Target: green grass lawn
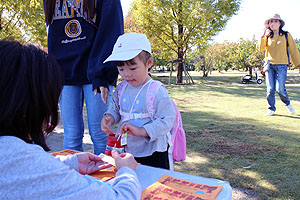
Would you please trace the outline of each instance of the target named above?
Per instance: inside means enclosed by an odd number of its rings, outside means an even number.
[[[241,84],[241,76],[247,74],[246,72],[226,72],[222,73],[214,72],[204,79],[199,72],[193,72],[192,75],[195,85],[167,85],[169,73],[152,73],[153,77],[165,83],[167,89],[181,111],[183,123],[187,138],[187,158],[185,162],[175,164],[175,170],[195,175],[220,179],[230,182],[231,186],[242,188],[252,191],[261,199],[300,199],[300,133],[299,129],[300,119],[300,86],[293,83],[300,83],[300,74],[292,74],[288,76],[287,84],[287,89],[292,104],[296,110],[295,115],[290,115],[278,96],[276,96],[276,112],[274,116],[268,117],[264,116],[268,106],[265,98],[266,94],[265,83],[259,85],[254,83],[248,84]]]

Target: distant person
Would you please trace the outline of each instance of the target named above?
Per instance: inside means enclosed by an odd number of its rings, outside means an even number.
[[[81,153],[70,156],[62,156],[55,158],[44,150],[49,150],[46,144],[45,137],[56,127],[58,120],[58,101],[63,85],[60,69],[55,60],[37,47],[32,45],[23,45],[17,42],[11,41],[0,41],[0,152],[0,166],[1,170],[0,175],[0,193],[1,199],[90,199],[129,199],[140,199],[141,193],[141,187],[135,172],[136,162],[131,154],[125,153],[119,155],[115,150],[112,155],[115,159],[118,170],[117,175],[111,183],[109,184],[98,181],[89,176],[85,175],[110,166],[102,161],[100,157],[90,153]]]
[[[147,92],[152,88],[153,81],[148,73],[148,69],[152,67],[153,61],[151,54],[151,45],[145,34],[132,33],[128,33],[120,36],[114,46],[112,54],[104,62],[114,61],[118,67],[119,73],[125,82],[121,82],[115,90],[109,110],[105,114],[101,122],[102,130],[108,134],[112,134],[111,126],[121,121],[119,129],[122,130],[117,134],[128,132],[126,151],[132,153],[137,161],[141,164],[168,169],[170,168],[168,153],[170,133],[175,117],[175,113],[171,100],[165,87],[158,81],[156,83],[160,83],[157,93],[152,96],[154,99],[154,116],[151,115],[149,106],[146,101],[146,95],[151,95]]]
[[[287,65],[289,61],[288,54],[295,66],[300,67],[300,55],[297,49],[295,42],[290,33],[283,30],[282,29],[285,23],[280,17],[280,15],[276,14],[270,18],[265,21],[265,29],[260,41],[258,44],[258,48],[262,51],[265,50],[265,61],[269,61],[270,63],[269,67],[266,72],[265,75],[267,90],[267,100],[269,105],[267,113],[264,115],[268,116],[272,116],[276,111],[275,102],[275,91],[278,93],[281,100],[287,107],[288,111],[292,114],[296,111],[291,104],[286,89],[285,85],[287,76]],[[286,35],[288,39],[288,52],[287,50],[287,46]]]
[[[70,0],[44,0],[44,5],[46,22],[48,29],[48,52],[56,58],[62,70],[64,77],[64,86],[60,100],[60,107],[64,131],[64,149],[71,149],[79,151],[83,151],[82,141],[84,134],[83,105],[85,101],[87,115],[89,132],[94,146],[94,154],[104,153],[107,139],[107,135],[101,131],[101,121],[103,113],[107,111],[113,88],[116,84],[118,73],[115,63],[102,63],[111,53],[113,46],[119,35],[123,34],[124,29],[123,20],[123,15],[120,0],[82,0],[78,1]]]

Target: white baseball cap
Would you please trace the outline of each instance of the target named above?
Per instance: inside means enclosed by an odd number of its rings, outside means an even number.
[[[134,32],[130,33],[126,33],[120,36],[119,37],[116,42],[113,49],[112,54],[102,63],[105,63],[111,61],[127,61],[132,59],[138,55],[143,50],[151,54],[151,45],[145,34],[137,33],[132,33]]]

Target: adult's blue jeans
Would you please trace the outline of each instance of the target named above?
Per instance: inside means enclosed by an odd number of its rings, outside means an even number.
[[[267,96],[267,100],[269,105],[269,109],[274,111],[276,110],[275,103],[275,91],[278,93],[280,98],[283,103],[287,106],[290,104],[290,100],[289,100],[287,91],[286,90],[285,86],[287,75],[287,65],[273,65],[271,64],[267,72],[266,71],[266,76]]]
[[[83,110],[84,100],[85,100],[87,112],[88,123],[89,133],[91,137],[92,141],[94,145],[94,153],[97,155],[101,153],[104,153],[108,136],[101,129],[101,120],[105,111],[107,111],[109,102],[110,102],[113,88],[113,86],[110,86],[109,91],[109,95],[108,99],[107,104],[104,104],[99,93],[95,96],[91,84],[85,85],[64,85],[60,99],[60,106],[64,131],[64,140],[63,149],[71,149],[79,151],[83,151],[83,144],[84,129]]]

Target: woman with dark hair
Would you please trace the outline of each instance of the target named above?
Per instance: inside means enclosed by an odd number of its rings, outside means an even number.
[[[64,132],[64,149],[71,149],[83,152],[82,141],[84,135],[83,110],[83,106],[85,101],[87,113],[89,133],[94,145],[94,154],[104,153],[107,140],[107,135],[101,131],[101,120],[108,107],[107,102],[109,103],[113,88],[116,84],[118,73],[116,65],[112,62],[103,64],[103,61],[110,55],[114,44],[119,35],[123,34],[124,29],[123,20],[123,15],[120,0],[44,0],[44,6],[46,23],[48,28],[48,51],[50,55],[53,55],[60,65],[64,76],[64,85],[60,102],[60,106],[62,117]]]
[[[54,157],[44,151],[49,149],[46,144],[44,136],[48,134],[56,127],[58,119],[58,102],[63,83],[60,69],[55,60],[49,56],[39,48],[33,45],[23,45],[14,41],[0,41],[0,146],[0,166],[1,170],[0,175],[0,199],[126,199],[139,199],[141,192],[140,186],[135,171],[136,162],[131,154],[118,154],[115,150],[113,153],[118,170],[117,175],[110,184],[103,183],[85,175],[111,166],[104,163],[100,157],[90,153],[80,153],[70,156],[64,156]]]
[[[290,33],[282,30],[285,23],[280,17],[280,15],[276,14],[274,16],[265,21],[265,29],[260,42],[258,43],[258,47],[261,51],[265,50],[265,62],[269,62],[268,69],[265,69],[266,73],[265,74],[267,90],[267,100],[269,105],[267,113],[264,115],[268,116],[272,116],[276,110],[275,103],[275,91],[278,93],[281,100],[287,107],[287,108],[292,115],[296,111],[291,104],[285,86],[287,75],[287,64],[289,64],[289,56],[293,62],[295,66],[300,67],[300,55],[297,49],[295,42],[292,37]]]

